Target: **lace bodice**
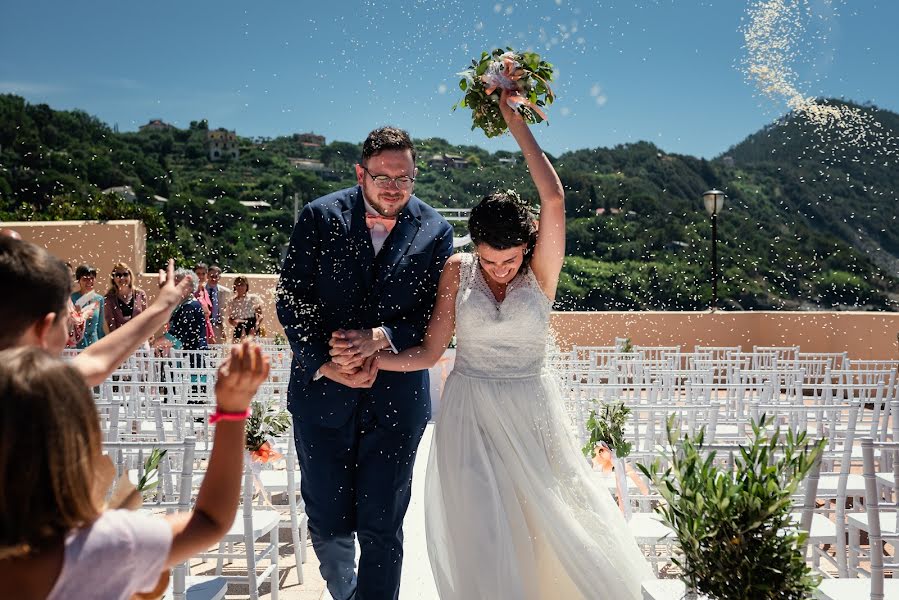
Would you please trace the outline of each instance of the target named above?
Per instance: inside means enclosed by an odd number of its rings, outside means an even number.
[[[549,318],[552,303],[542,291],[531,270],[522,272],[508,285],[504,301],[497,302],[487,284],[474,256],[470,254],[463,254],[460,271],[460,285],[456,301],[456,328],[457,348],[454,370],[466,375],[496,378],[515,378],[539,374],[544,364],[548,340]]]

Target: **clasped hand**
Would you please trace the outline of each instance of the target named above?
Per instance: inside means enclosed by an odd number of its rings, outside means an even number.
[[[338,330],[333,332],[329,341],[331,361],[321,367],[321,374],[348,387],[359,388],[368,388],[372,386],[377,375],[377,368],[376,353],[385,348],[388,342],[382,328],[358,330]]]

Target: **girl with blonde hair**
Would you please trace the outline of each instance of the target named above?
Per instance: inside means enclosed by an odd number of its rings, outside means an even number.
[[[104,492],[96,475],[102,463],[102,439],[97,411],[86,383],[76,368],[36,347],[22,347],[0,351],[0,597],[27,600],[51,600],[90,597],[96,600],[124,600],[136,593],[153,590],[162,572],[215,544],[229,529],[236,513],[243,469],[245,422],[252,397],[269,372],[269,362],[257,346],[247,343],[232,348],[231,355],[220,367],[215,389],[217,408],[210,422],[218,422],[207,470],[192,512],[158,517],[125,510],[103,510]]]

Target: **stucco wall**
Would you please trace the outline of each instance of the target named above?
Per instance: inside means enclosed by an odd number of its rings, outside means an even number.
[[[137,274],[146,271],[146,228],[140,220],[121,220],[108,222],[88,221],[8,222],[0,223],[2,227],[15,230],[26,240],[42,245],[55,255],[75,266],[82,263],[93,264],[98,270],[97,286],[105,290],[112,267],[117,261],[125,261]]]
[[[747,350],[754,346],[800,346],[803,351],[814,352],[848,351],[850,357],[861,359],[898,358],[899,313],[871,312],[782,312],[778,311],[718,312],[646,312],[561,312],[552,314],[552,326],[561,347],[569,348],[573,345],[613,345],[615,337],[628,337],[637,345],[679,345],[686,351],[697,345],[730,346],[740,345]],[[58,256],[73,263],[90,262],[98,268],[98,290],[106,290],[110,268],[118,260],[125,259],[138,273],[145,268],[146,230],[140,221],[91,222],[81,221],[0,223],[0,226],[15,229],[26,239],[42,245]],[[264,319],[269,337],[282,331],[274,312],[274,293],[278,276],[247,274],[252,292],[261,295],[264,305]],[[155,274],[145,274],[138,277],[138,283],[154,299],[157,287]],[[220,284],[230,289],[237,273],[224,273]]]
[[[799,346],[805,352],[848,352],[850,357],[859,359],[898,358],[897,339],[899,332],[899,313],[871,312],[788,312],[770,311],[720,312],[561,312],[552,314],[552,326],[561,347],[569,348],[573,345],[613,345],[615,337],[629,337],[634,345],[680,346],[685,350],[692,350],[694,345],[715,346],[742,346],[744,350],[751,350],[752,346]]]

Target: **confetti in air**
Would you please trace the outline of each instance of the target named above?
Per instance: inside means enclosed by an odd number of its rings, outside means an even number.
[[[796,66],[802,59],[806,49],[803,43],[810,29],[809,24],[816,14],[808,0],[756,0],[750,4],[748,11],[749,21],[744,33],[746,51],[745,70],[747,79],[757,87],[762,95],[775,102],[784,101],[794,114],[804,119],[816,133],[822,143],[832,145],[841,160],[845,150],[864,147],[882,154],[894,154],[897,140],[871,115],[855,107],[821,101],[802,92]],[[825,0],[823,5],[834,13],[832,0]]]

